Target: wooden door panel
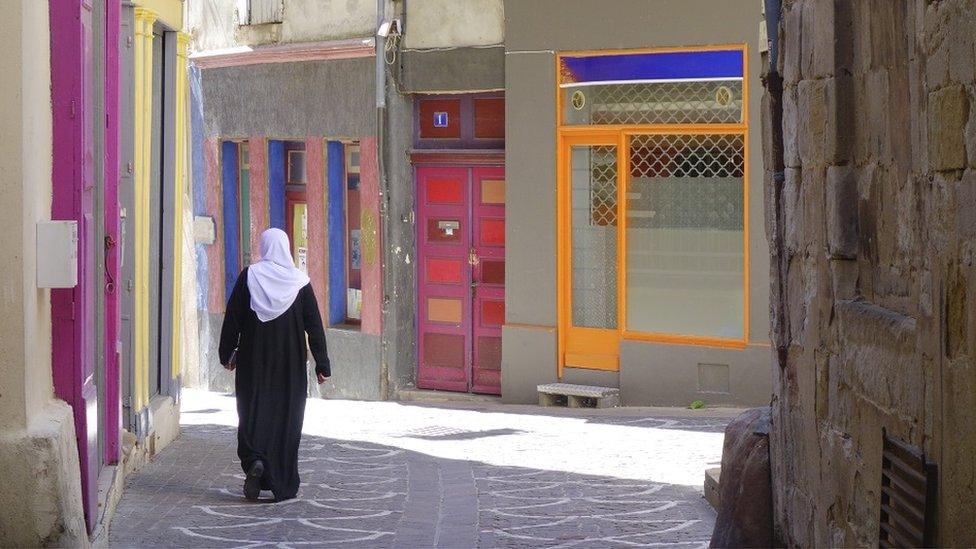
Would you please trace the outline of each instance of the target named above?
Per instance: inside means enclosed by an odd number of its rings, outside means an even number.
[[[501,372],[501,345],[502,327],[505,321],[505,301],[504,284],[505,262],[505,175],[503,167],[480,167],[472,169],[472,209],[474,242],[472,246],[478,263],[474,266],[474,280],[473,305],[475,316],[472,329],[474,341],[471,390],[479,393],[500,394]]]
[[[418,386],[422,388],[458,391],[467,391],[470,383],[469,367],[471,356],[470,321],[471,316],[470,291],[471,278],[468,263],[468,250],[470,243],[470,224],[468,214],[469,174],[467,169],[432,167],[417,169],[418,197],[418,250],[420,255],[418,273]]]

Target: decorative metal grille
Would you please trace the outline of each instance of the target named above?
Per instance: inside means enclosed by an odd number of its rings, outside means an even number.
[[[617,226],[617,177],[616,146],[596,146],[591,148],[590,167],[590,212],[591,224],[597,226]]]
[[[733,124],[742,122],[743,86],[740,80],[704,81],[660,83],[611,84],[590,86],[570,87],[564,89],[564,102],[567,106],[564,123],[574,125],[644,124]]]
[[[744,221],[742,179],[744,175],[744,137],[740,135],[638,135],[631,138],[630,161],[630,185],[628,189],[628,226],[632,228],[677,228],[742,230]]]

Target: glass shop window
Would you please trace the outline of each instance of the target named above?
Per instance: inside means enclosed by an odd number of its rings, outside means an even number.
[[[306,185],[306,154],[305,150],[287,150],[287,166],[286,185]]]
[[[362,217],[360,183],[360,149],[357,143],[346,143],[345,148],[344,160],[345,168],[345,222],[346,254],[345,263],[347,286],[346,304],[347,322],[353,324],[357,324],[361,321],[362,305],[362,242]]]
[[[566,221],[560,229],[560,239],[572,260],[559,265],[569,283],[563,291],[570,306],[559,314],[565,326],[621,331],[622,337],[646,340],[744,344],[747,334],[747,188],[746,53],[744,47],[730,46],[672,51],[617,53],[570,54],[559,57],[559,134],[575,140],[559,150],[560,164],[569,168],[558,184],[564,195],[572,199],[561,205]]]
[[[248,266],[252,261],[251,253],[250,214],[250,177],[249,154],[249,142],[242,141],[237,144],[238,148],[238,215],[239,225],[238,230],[239,246],[241,257],[241,268]]]

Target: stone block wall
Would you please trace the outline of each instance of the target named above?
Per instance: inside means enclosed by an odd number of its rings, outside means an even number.
[[[784,0],[779,57],[784,86],[782,107],[784,179],[778,217],[774,199],[767,200],[766,213],[770,242],[781,233],[782,246],[772,246],[772,309],[774,340],[786,352],[774,369],[773,431],[770,436],[776,531],[781,541],[793,546],[877,546],[880,509],[881,454],[883,431],[919,447],[938,465],[938,546],[976,546],[972,509],[976,507],[976,148],[976,6],[971,0]],[[764,130],[767,172],[773,168],[771,133]],[[767,173],[767,197],[773,197],[773,173]],[[776,104],[766,94],[764,110]],[[775,119],[766,111],[763,122]]]

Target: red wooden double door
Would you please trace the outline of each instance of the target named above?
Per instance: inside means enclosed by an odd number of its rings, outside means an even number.
[[[505,180],[503,167],[437,167],[417,167],[418,236],[418,386],[422,388],[491,394],[500,394],[502,341],[501,332],[505,317],[504,283],[505,279]]]

